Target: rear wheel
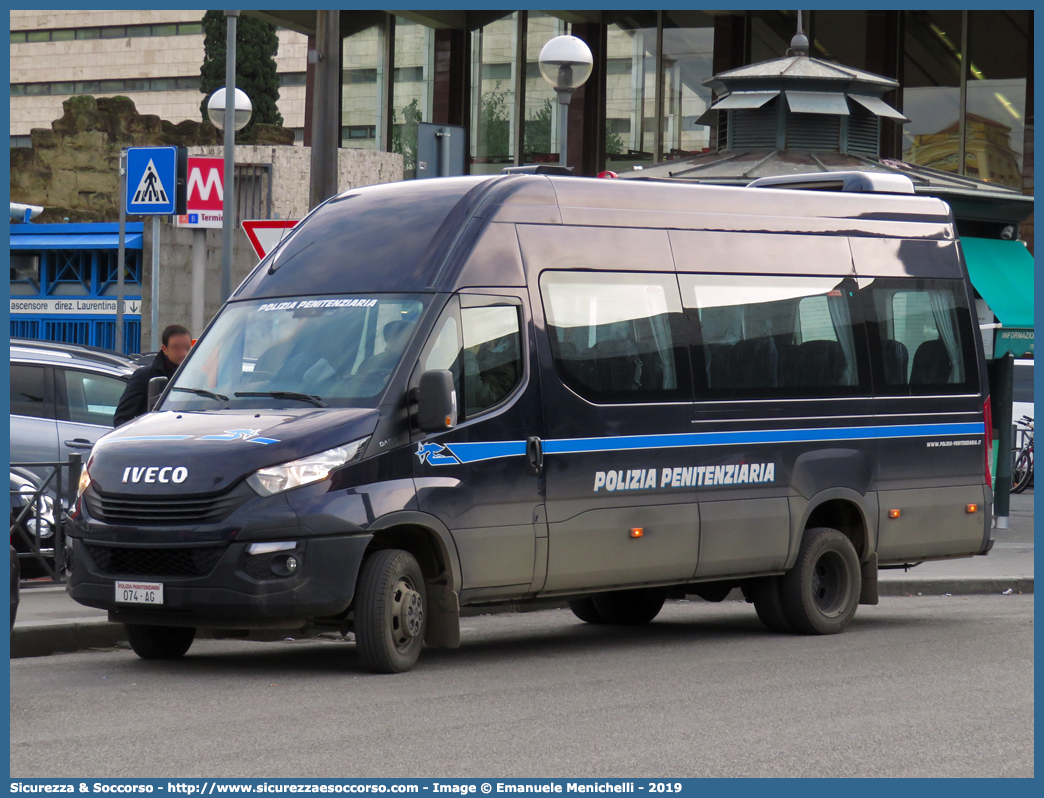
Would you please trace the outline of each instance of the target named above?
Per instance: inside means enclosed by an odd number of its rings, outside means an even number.
[[[861,586],[861,572],[857,554],[850,540],[839,531],[828,528],[813,528],[805,531],[795,566],[780,579],[782,603],[788,619],[797,631],[807,634],[835,634],[844,630],[850,623],[857,609]]]
[[[632,590],[616,591],[597,594],[592,597],[593,606],[605,623],[616,625],[643,625],[653,620],[660,611],[666,599],[666,590],[654,588],[644,588]]]
[[[746,598],[753,603],[757,614],[764,626],[771,631],[779,633],[790,633],[795,630],[788,618],[782,601],[780,589],[780,577],[773,576],[749,580],[743,587],[743,591]]]
[[[587,623],[594,624],[601,624],[606,622],[595,607],[593,597],[586,597],[580,599],[570,600],[568,603],[570,609],[577,618]]]
[[[129,642],[134,653],[142,659],[170,660],[182,657],[190,648],[196,635],[196,627],[174,627],[132,624],[127,624],[126,628]]]
[[[360,659],[364,668],[375,673],[398,673],[410,670],[418,659],[423,643],[426,620],[425,614],[426,590],[422,571],[414,556],[403,550],[388,549],[375,551],[364,563],[361,570],[356,595],[355,622],[355,636]]]

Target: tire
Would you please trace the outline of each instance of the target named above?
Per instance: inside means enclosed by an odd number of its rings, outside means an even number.
[[[805,531],[795,566],[780,579],[780,592],[786,616],[796,631],[806,634],[836,634],[842,632],[851,622],[858,606],[861,587],[861,570],[856,552],[850,540],[839,531],[828,528],[813,528]]]
[[[587,597],[579,599],[571,600],[568,603],[570,609],[577,618],[589,624],[604,624],[605,620],[595,607],[593,597]]]
[[[1032,461],[1030,457],[1029,452],[1024,450],[1017,458],[1012,470],[1012,493],[1022,493],[1029,485],[1033,474]]]
[[[631,626],[644,625],[653,620],[660,611],[666,599],[666,590],[653,588],[609,592],[597,594],[592,597],[593,606],[606,624]]]
[[[743,591],[748,601],[753,603],[759,619],[768,630],[777,633],[791,633],[795,630],[788,617],[782,601],[781,594],[780,577],[774,576],[750,580],[744,585]]]
[[[415,558],[406,551],[394,549],[377,550],[363,563],[356,592],[355,619],[355,635],[360,661],[364,669],[376,673],[400,673],[410,670],[415,664],[422,648],[426,623],[426,590],[422,571]]]
[[[190,649],[196,634],[196,627],[175,627],[127,624],[126,628],[129,642],[134,653],[142,659],[153,660],[168,660],[180,658]]]

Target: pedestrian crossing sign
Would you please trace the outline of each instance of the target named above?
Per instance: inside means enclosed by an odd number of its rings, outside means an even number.
[[[128,148],[127,153],[127,185],[126,208],[128,214],[147,215],[173,215],[176,209],[177,147],[145,147],[143,148]]]

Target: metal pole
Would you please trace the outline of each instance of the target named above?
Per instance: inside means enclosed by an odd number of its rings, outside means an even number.
[[[315,55],[316,63],[314,85],[310,171],[309,208],[314,208],[338,192],[340,117],[339,109],[340,97],[340,41],[339,10],[321,10],[316,12],[317,18],[316,48]],[[382,55],[382,63],[386,66],[390,62]],[[377,146],[383,147],[379,136]],[[385,119],[385,111],[380,118]]]
[[[160,265],[160,249],[159,245],[160,233],[160,219],[159,215],[152,215],[152,235],[151,258],[152,268],[151,291],[152,296],[151,303],[151,345],[154,351],[159,351],[160,344],[159,339]]]
[[[957,175],[966,175],[966,151],[967,97],[967,83],[969,71],[968,46],[968,11],[964,9],[961,13],[961,43],[960,66],[961,72],[959,81],[958,142],[958,162]]]
[[[206,246],[206,229],[196,228],[193,232],[192,263],[192,286],[191,329],[194,336],[198,336],[204,327],[205,303]]]
[[[450,158],[451,152],[450,148],[451,130],[447,127],[437,132],[436,134],[439,146],[439,162],[437,168],[437,176],[442,177],[446,177],[450,176]]]
[[[656,74],[654,82],[655,90],[654,110],[655,120],[655,140],[653,146],[653,163],[660,163],[663,159],[664,117],[664,101],[665,87],[663,41],[663,11],[657,11],[656,49],[655,62]]]
[[[566,102],[560,102],[561,119],[560,126],[560,138],[561,142],[560,149],[560,164],[567,167],[567,154],[568,140],[567,136],[568,128],[568,115],[569,107],[568,103],[569,93],[563,92],[559,98],[566,98]]]
[[[1012,475],[1013,447],[1012,424],[1012,410],[1014,363],[1014,356],[1010,351],[996,361],[996,388],[994,393],[993,416],[993,423],[998,432],[995,444],[997,448],[997,473],[994,488],[994,515],[997,529],[1009,529],[1010,494]]]
[[[227,22],[226,57],[226,79],[224,139],[224,183],[222,237],[221,296],[222,302],[226,301],[231,293],[231,274],[233,255],[236,193],[235,188],[234,162],[235,112],[236,40],[238,11],[225,11]]]
[[[124,326],[125,270],[126,196],[126,149],[121,149],[119,157],[119,195],[118,199],[119,219],[118,253],[117,268],[117,302],[115,346],[117,352],[125,354]]]
[[[78,452],[72,452],[69,457],[69,468],[68,483],[66,487],[67,495],[67,506],[70,513],[75,509],[79,482],[83,466],[83,456]],[[65,554],[66,545],[65,536],[65,526],[66,518],[65,514],[59,511],[56,519],[56,523],[54,547],[55,569],[58,575],[62,574],[67,565]]]
[[[571,100],[573,89],[566,89],[556,88],[560,110],[560,126],[559,130],[560,144],[560,164],[567,167],[568,139],[568,120],[569,104]],[[559,71],[570,69],[569,67],[561,67]]]

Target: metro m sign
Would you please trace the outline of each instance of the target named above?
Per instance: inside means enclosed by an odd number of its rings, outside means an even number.
[[[224,173],[224,158],[191,156],[188,159],[186,186],[187,199],[186,204],[186,214],[175,217],[178,227],[221,228],[223,215]]]

